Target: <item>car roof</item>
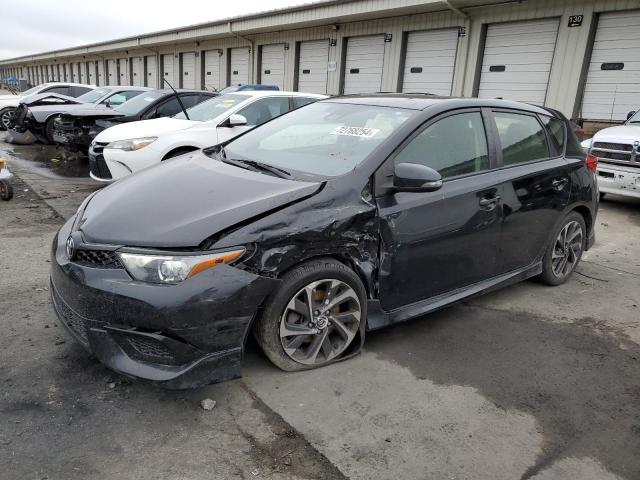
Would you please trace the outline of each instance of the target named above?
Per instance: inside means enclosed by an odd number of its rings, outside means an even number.
[[[380,94],[353,95],[349,95],[337,97],[332,97],[323,101],[327,102],[346,103],[407,109],[418,110],[425,110],[432,107],[439,106],[449,106],[453,108],[494,107],[492,108],[511,108],[549,115],[550,112],[540,107],[524,103],[500,99],[484,99],[465,97],[454,97],[440,96],[428,94],[410,93],[378,93]]]
[[[146,91],[155,90],[151,87],[134,86],[122,85],[110,85],[108,86],[102,86],[97,88],[102,89],[106,89],[111,91],[122,90],[142,91]]]
[[[245,90],[241,91],[232,92],[222,95],[242,95],[252,97],[277,96],[288,96],[303,97],[323,99],[328,97],[327,95],[315,94],[311,93],[299,92],[286,91],[274,90]]]
[[[43,87],[41,88],[60,85],[63,86],[74,86],[85,87],[94,89],[98,87],[95,85],[84,84],[71,82],[46,82],[36,86],[41,87]]]

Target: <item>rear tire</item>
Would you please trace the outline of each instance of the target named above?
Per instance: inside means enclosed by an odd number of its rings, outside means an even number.
[[[586,224],[583,217],[578,212],[570,212],[555,231],[543,258],[543,271],[539,277],[542,282],[548,285],[553,286],[561,285],[569,279],[579,262],[586,246],[587,236]]]
[[[269,296],[261,316],[254,328],[254,335],[265,354],[273,364],[285,371],[298,371],[321,367],[332,363],[351,350],[352,342],[357,341],[362,323],[366,321],[366,291],[358,275],[340,262],[327,258],[305,262],[282,275],[280,288]]]
[[[5,181],[0,181],[0,198],[5,201],[10,201],[13,197],[13,189],[12,185]]]

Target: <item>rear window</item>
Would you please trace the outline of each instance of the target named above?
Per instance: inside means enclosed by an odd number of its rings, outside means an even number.
[[[133,115],[138,113],[146,108],[158,99],[164,96],[166,93],[159,91],[153,91],[139,95],[117,107],[113,110],[115,110],[126,115]]]
[[[566,138],[566,131],[564,122],[557,118],[549,116],[541,115],[540,118],[547,129],[550,135],[552,155],[555,156],[562,155],[564,151],[564,146]]]

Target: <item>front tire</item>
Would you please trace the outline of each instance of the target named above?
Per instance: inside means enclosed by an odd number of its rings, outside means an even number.
[[[7,130],[11,127],[16,108],[8,107],[0,110],[0,130]]]
[[[337,360],[352,348],[353,342],[358,340],[361,327],[366,320],[366,292],[360,278],[348,267],[332,259],[322,259],[304,263],[283,275],[280,288],[270,296],[254,331],[255,336],[267,357],[279,368],[286,371],[297,371],[321,367]]]
[[[55,143],[53,139],[53,134],[54,124],[55,118],[51,118],[46,121],[44,131],[44,136],[47,143],[51,145]]]
[[[583,217],[578,212],[572,212],[568,214],[555,232],[543,258],[543,271],[540,277],[541,281],[546,284],[552,286],[560,285],[566,282],[570,277],[580,261],[586,245],[587,236],[586,225]]]

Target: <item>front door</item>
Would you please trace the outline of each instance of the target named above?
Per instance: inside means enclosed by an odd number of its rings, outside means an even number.
[[[390,163],[422,163],[438,171],[444,179],[443,187],[439,191],[425,193],[401,192],[383,194],[377,198],[381,227],[381,261],[379,277],[379,294],[383,308],[387,311],[464,287],[494,276],[497,271],[497,254],[502,216],[501,201],[502,192],[498,175],[490,169],[494,161],[488,142],[485,125],[488,119],[478,110],[450,113],[429,122],[408,140]]]

